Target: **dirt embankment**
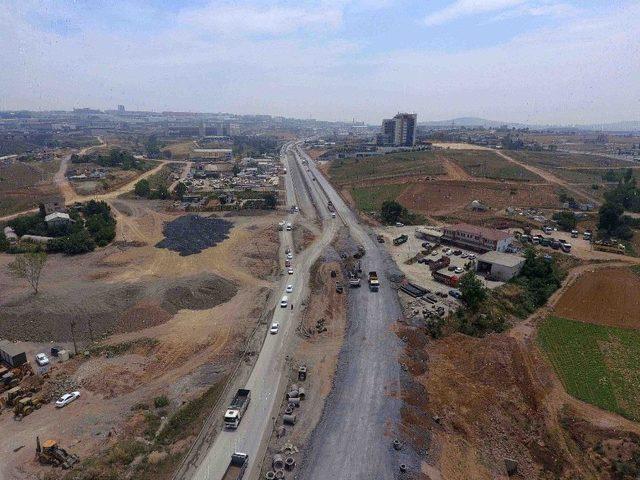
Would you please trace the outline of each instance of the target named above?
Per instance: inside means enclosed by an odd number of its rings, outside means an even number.
[[[422,472],[427,479],[491,479],[507,477],[505,459],[516,460],[518,473],[510,477],[523,479],[630,478],[615,473],[623,462],[634,468],[633,454],[640,453],[640,438],[635,433],[607,427],[605,422],[593,423],[583,416],[584,411],[574,402],[570,405],[553,398],[555,378],[533,344],[520,341],[505,334],[496,334],[480,339],[457,334],[438,340],[432,340],[419,330],[403,326],[398,333],[406,342],[404,365],[413,379],[403,391],[405,406],[402,413],[404,432],[414,448],[424,456]]]

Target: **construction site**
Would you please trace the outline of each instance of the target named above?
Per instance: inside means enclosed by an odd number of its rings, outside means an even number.
[[[0,478],[41,478],[54,465],[66,468],[80,461],[90,478],[131,475],[140,461],[154,465],[154,478],[165,478],[197,432],[208,405],[215,400],[230,373],[254,346],[252,333],[268,310],[272,281],[279,274],[276,214],[262,212],[254,216],[225,214],[200,231],[187,225],[174,249],[169,230],[178,228],[185,214],[166,211],[162,202],[118,199],[112,202],[118,221],[117,241],[104,249],[78,257],[52,256],[43,271],[39,295],[30,294],[23,283],[7,275],[8,256],[0,256],[0,335],[19,366],[2,370],[0,426],[5,439],[1,447]],[[192,412],[199,405],[199,409],[179,428],[171,427],[171,443],[153,442],[170,417],[188,406]],[[81,397],[60,409],[52,403],[62,395],[80,389]],[[39,352],[47,353],[49,363],[43,368],[33,360]],[[210,228],[223,228],[225,232],[212,243]],[[134,451],[137,461],[122,455]]]

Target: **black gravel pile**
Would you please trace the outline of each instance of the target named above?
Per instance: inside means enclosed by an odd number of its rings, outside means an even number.
[[[223,219],[202,217],[198,215],[191,214],[180,217],[173,221],[165,224],[163,229],[164,239],[155,245],[158,248],[164,248],[178,252],[182,256],[199,253],[203,250],[214,246],[228,238],[228,234],[234,223]]]

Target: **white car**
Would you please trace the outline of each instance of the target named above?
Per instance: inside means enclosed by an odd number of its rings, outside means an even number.
[[[476,258],[476,255],[474,254],[470,254],[469,253],[468,258],[472,260]]]
[[[78,391],[74,391],[74,392],[63,394],[55,403],[55,404],[57,408],[61,408],[65,406],[74,401],[80,397],[80,392]]]
[[[293,258],[293,257],[292,253],[287,253],[286,257],[288,260],[292,260]]]
[[[36,361],[38,365],[43,366],[47,365],[51,362],[50,361],[46,354],[42,353],[38,353],[35,357]]]
[[[269,332],[270,332],[270,334],[277,334],[279,330],[279,323],[275,322],[271,325]]]
[[[293,275],[294,271],[293,268],[289,268],[288,270],[288,274],[291,275]]]
[[[457,274],[461,274],[464,273],[464,269],[460,267],[458,267],[453,271]]]
[[[431,253],[432,254],[430,255],[435,257],[439,255],[440,254],[436,251],[434,251]]]
[[[288,293],[292,293],[293,291],[293,285],[289,284],[290,285],[287,285],[285,290],[287,294]]]

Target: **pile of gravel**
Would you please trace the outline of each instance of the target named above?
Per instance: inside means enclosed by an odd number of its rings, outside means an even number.
[[[164,239],[154,246],[158,248],[164,248],[178,252],[182,256],[199,253],[203,250],[214,246],[228,238],[228,234],[234,224],[227,220],[207,217],[203,217],[193,214],[180,217],[173,221],[165,224],[163,229]]]

